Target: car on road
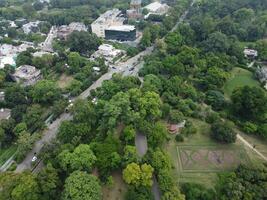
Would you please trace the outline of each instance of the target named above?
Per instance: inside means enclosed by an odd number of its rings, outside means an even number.
[[[132,67],[128,70],[131,71],[135,70],[134,69],[134,67]]]

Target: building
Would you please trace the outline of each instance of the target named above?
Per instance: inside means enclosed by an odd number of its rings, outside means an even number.
[[[258,56],[258,51],[253,49],[245,48],[244,51],[244,56],[247,58],[254,58]]]
[[[4,91],[0,91],[0,101],[4,101],[5,99],[5,92]]]
[[[33,47],[33,44],[28,44],[24,43],[18,46],[14,46],[9,44],[6,44],[0,45],[0,69],[3,68],[7,64],[14,66],[16,65],[15,60],[16,57],[18,53],[22,52],[27,50],[27,48]]]
[[[9,119],[11,115],[11,110],[6,108],[1,108],[0,111],[0,120]]]
[[[4,68],[6,64],[7,65],[10,65],[14,67],[16,66],[16,63],[14,57],[10,56],[5,56],[7,57],[3,57],[1,58],[0,56],[0,69]]]
[[[120,26],[111,26],[105,30],[105,39],[110,40],[127,41],[132,41],[136,40],[136,30],[135,26],[129,25],[122,25]]]
[[[158,2],[154,2],[144,7],[144,9],[147,9],[148,13],[149,14],[145,15],[144,19],[145,17],[145,19],[149,17],[149,15],[153,14],[154,15],[163,15],[167,13],[169,9],[169,6],[166,4],[162,4]]]
[[[58,38],[66,40],[69,35],[74,31],[87,31],[88,29],[85,25],[85,24],[77,22],[73,22],[68,25],[63,25],[58,28],[57,32],[57,36]]]
[[[136,30],[134,26],[126,25],[124,25],[124,23],[125,19],[121,13],[121,11],[117,9],[115,9],[107,11],[91,24],[92,32],[96,34],[99,37],[106,38],[104,39],[111,40],[120,40],[118,41],[135,40],[136,38]]]
[[[39,27],[38,27],[40,23],[40,21],[34,21],[36,22],[31,22],[27,23],[22,26],[22,29],[25,34],[28,34],[32,32],[37,32],[39,31]]]
[[[17,82],[20,83],[22,83],[23,86],[27,86],[35,84],[36,82],[42,78],[41,71],[37,69],[33,66],[27,65],[22,65],[16,69],[14,74],[12,74],[12,79]]]
[[[99,37],[105,38],[105,30],[111,26],[122,25],[125,20],[126,19],[122,17],[121,12],[119,9],[112,9],[114,10],[109,10],[104,13],[91,24],[91,28],[93,33],[94,33]]]
[[[142,2],[141,0],[131,0],[130,5],[130,9],[126,11],[127,15],[128,18],[131,19],[138,19],[142,18],[141,6]]]
[[[114,48],[112,45],[107,44],[103,44],[98,47],[98,50],[91,55],[91,59],[93,60],[97,58],[103,58],[106,62],[106,64],[111,63],[112,63],[113,60],[119,56],[120,56],[126,53],[125,51]]]

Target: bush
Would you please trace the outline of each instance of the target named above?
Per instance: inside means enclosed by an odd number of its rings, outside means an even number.
[[[184,137],[180,134],[178,134],[178,136],[177,134],[175,138],[176,142],[183,142],[184,141]]]

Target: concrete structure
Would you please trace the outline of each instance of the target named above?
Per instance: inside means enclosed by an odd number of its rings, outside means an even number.
[[[127,41],[134,41],[136,38],[136,31],[135,26],[129,25],[122,25],[120,26],[111,26],[105,30],[105,39],[110,40]]]
[[[154,2],[144,7],[144,9],[147,9],[149,13],[143,17],[145,18],[145,19],[149,17],[149,15],[153,14],[156,15],[163,15],[167,13],[169,9],[169,6],[166,4],[162,4],[158,2]]]
[[[130,9],[126,11],[127,15],[128,18],[131,19],[138,19],[142,18],[141,6],[142,2],[141,0],[131,0],[130,5]]]
[[[22,83],[23,86],[27,86],[35,84],[36,82],[42,78],[41,71],[37,69],[33,66],[27,65],[23,65],[19,67],[15,70],[15,73],[11,75],[13,80],[17,82]]]
[[[0,101],[4,101],[5,99],[5,92],[4,91],[0,91]]]
[[[244,51],[244,56],[247,58],[254,58],[258,56],[258,51],[253,49],[245,48]]]
[[[14,66],[15,66],[15,58],[17,55],[19,53],[28,50],[26,49],[33,46],[30,44],[22,43],[24,44],[18,45],[20,46],[15,46],[8,44],[6,44],[0,45],[0,68],[5,68],[3,67],[7,64]]]
[[[62,39],[66,40],[69,35],[74,31],[87,31],[88,29],[83,23],[77,22],[73,22],[68,25],[63,25],[58,28],[57,33],[57,38],[58,36],[61,40]]]
[[[104,13],[91,24],[91,28],[93,33],[94,33],[99,37],[105,38],[105,31],[108,27],[113,26],[119,25],[123,25],[123,23],[125,20],[125,18],[121,17],[121,11],[118,9],[112,9],[114,10],[109,10]]]
[[[39,29],[38,24],[39,26],[40,21],[36,21],[34,22],[30,22],[26,24],[25,23],[22,27],[22,29],[25,34],[28,34],[32,32],[37,32]]]
[[[9,119],[11,115],[11,110],[6,108],[1,108],[0,111],[0,120]]]
[[[126,53],[126,52],[122,50],[116,49],[111,45],[107,44],[103,44],[99,46],[97,51],[93,54],[92,54],[90,59],[95,60],[93,59],[99,58],[103,58],[106,62],[106,64],[111,63],[114,59],[115,58]]]
[[[1,58],[0,56],[0,69],[4,68],[6,64],[7,65],[10,65],[15,67],[16,63],[14,57],[8,56],[4,57]]]
[[[118,9],[115,9],[107,11],[103,14],[91,24],[92,32],[96,34],[99,37],[106,38],[104,39],[119,40],[129,40],[135,40],[132,38],[136,38],[136,31],[134,26],[125,25],[122,23],[126,20],[125,19],[122,15],[120,10]]]

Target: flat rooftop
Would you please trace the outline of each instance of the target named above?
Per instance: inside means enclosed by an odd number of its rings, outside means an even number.
[[[135,30],[135,26],[131,25],[122,25],[120,26],[111,26],[106,29],[107,30],[120,31],[129,32]]]
[[[109,20],[116,18],[120,13],[121,15],[121,11],[118,9],[112,9],[114,10],[109,10],[99,16],[92,24],[101,24],[105,23],[108,19]]]

